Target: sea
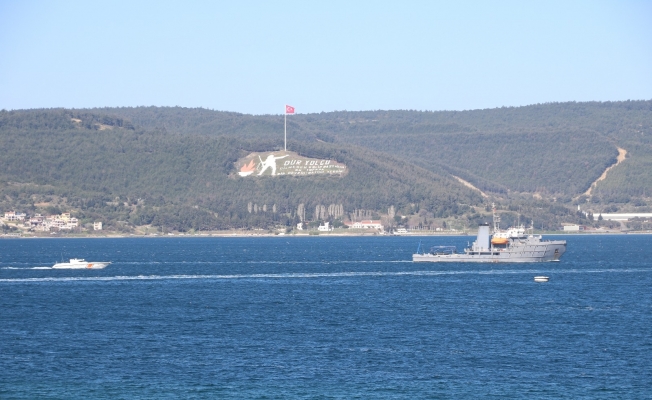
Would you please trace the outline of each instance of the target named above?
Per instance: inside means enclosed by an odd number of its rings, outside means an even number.
[[[521,264],[411,263],[417,245],[455,245],[461,250],[474,237],[193,237],[82,239],[0,239],[0,399],[276,399],[311,398],[322,399],[557,398],[588,399],[652,398],[652,235],[573,235],[553,237],[568,240],[567,252],[559,262]],[[103,270],[51,270],[54,262],[71,258],[113,262]],[[550,276],[547,283],[533,282],[536,275]]]

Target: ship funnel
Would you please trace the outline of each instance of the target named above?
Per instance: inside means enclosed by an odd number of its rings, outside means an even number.
[[[488,250],[489,248],[490,237],[489,226],[487,223],[479,224],[476,245],[479,249]]]

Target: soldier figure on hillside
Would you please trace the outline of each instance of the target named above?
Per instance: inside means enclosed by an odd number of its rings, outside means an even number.
[[[266,158],[264,162],[260,156],[259,157],[259,158],[261,162],[261,169],[259,173],[258,172],[258,176],[262,175],[268,168],[272,168],[271,174],[273,177],[276,173],[276,160],[288,157],[288,155],[281,156],[279,157],[275,157],[274,154],[271,154]]]

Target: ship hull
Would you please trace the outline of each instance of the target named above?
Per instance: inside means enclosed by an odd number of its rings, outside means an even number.
[[[79,263],[58,263],[52,266],[53,269],[103,269],[111,263],[109,262],[84,262],[83,264]]]
[[[564,253],[566,249],[566,241],[547,241],[534,244],[527,244],[520,246],[504,249],[495,248],[483,251],[471,251],[463,253],[445,254],[419,253],[413,254],[412,258],[414,262],[467,262],[490,263],[522,263],[543,262],[558,261]]]

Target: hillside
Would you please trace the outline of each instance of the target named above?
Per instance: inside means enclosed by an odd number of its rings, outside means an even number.
[[[551,230],[562,222],[585,222],[586,216],[575,211],[578,203],[595,213],[621,210],[648,211],[651,205],[649,190],[652,185],[652,101],[607,103],[557,103],[515,108],[453,112],[383,111],[301,114],[288,117],[288,148],[304,157],[330,159],[347,165],[347,173],[341,176],[240,178],[235,163],[248,154],[282,149],[283,116],[276,115],[255,116],[201,109],[143,107],[78,110],[63,109],[0,111],[0,182],[1,208],[35,212],[71,210],[86,223],[103,219],[111,228],[129,231],[133,226],[150,225],[163,229],[190,230],[292,226],[299,220],[298,207],[305,209],[306,220],[339,219],[356,216],[379,217],[393,207],[397,214],[410,216],[410,222],[433,227],[453,223],[462,228],[484,221],[492,201],[505,213],[502,221],[535,220],[537,225]],[[335,207],[345,209],[345,216],[324,215],[317,210]],[[615,167],[620,148],[626,157]]]
[[[0,147],[4,151],[0,163],[0,190],[3,198],[0,204],[5,210],[13,209],[30,212],[44,212],[50,209],[71,210],[87,223],[92,220],[103,220],[115,228],[148,224],[182,231],[250,227],[268,228],[277,225],[291,226],[298,221],[296,210],[302,203],[308,219],[313,219],[316,206],[342,205],[347,214],[363,209],[370,214],[386,212],[389,206],[408,214],[423,210],[440,217],[459,215],[482,201],[481,196],[450,177],[425,170],[390,156],[355,146],[316,142],[296,143],[293,150],[307,157],[331,158],[347,165],[349,172],[343,177],[261,177],[253,180],[237,177],[234,162],[252,151],[267,151],[278,147],[275,143],[224,136],[173,133],[160,129],[147,130],[119,117],[67,110],[0,111]]]
[[[500,194],[508,191],[534,193],[550,197],[572,198],[581,195],[608,167],[616,162],[617,146],[628,150],[628,159],[594,189],[594,195],[617,201],[620,197],[646,196],[645,188],[652,187],[652,148],[649,141],[652,130],[652,101],[628,101],[624,102],[555,103],[485,110],[428,112],[410,111],[388,111],[340,112],[294,115],[288,118],[289,141],[320,141],[356,145],[388,153],[435,172],[445,170],[468,181],[480,189]],[[270,140],[280,143],[283,126],[283,116],[255,116],[198,109],[141,107],[96,109],[92,111],[125,117],[137,124],[152,129],[156,127],[184,134],[190,133]]]

